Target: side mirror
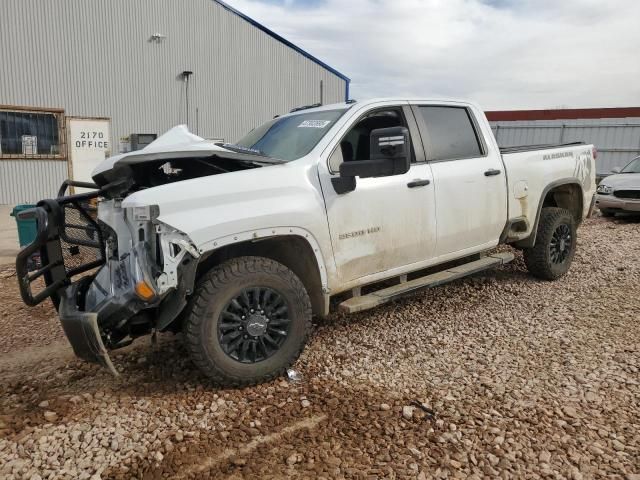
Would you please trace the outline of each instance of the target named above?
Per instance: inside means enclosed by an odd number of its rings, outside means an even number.
[[[616,174],[620,173],[622,169],[620,168],[622,167],[615,167],[612,169],[612,173]]]
[[[357,177],[366,178],[406,174],[410,167],[411,157],[410,138],[408,130],[403,127],[392,127],[373,130],[370,135],[370,159],[357,161],[344,162],[339,166],[340,177]]]
[[[377,129],[372,131],[370,137],[370,155],[372,160],[381,159],[390,159],[399,160],[397,164],[403,171],[398,174],[406,173],[409,169],[410,165],[410,156],[411,148],[410,137],[408,129],[404,127],[392,127],[388,128]]]

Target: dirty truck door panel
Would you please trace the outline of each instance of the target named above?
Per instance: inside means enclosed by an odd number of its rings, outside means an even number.
[[[445,256],[455,252],[472,251],[491,243],[497,244],[507,217],[506,175],[499,152],[488,142],[484,141],[483,133],[470,108],[451,105],[433,105],[427,106],[415,105],[413,110],[420,127],[427,157],[433,171],[437,224],[437,233],[436,257]]]

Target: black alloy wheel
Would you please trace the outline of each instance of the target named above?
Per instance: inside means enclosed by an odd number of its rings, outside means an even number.
[[[283,296],[275,290],[267,287],[244,288],[240,293],[227,303],[221,312],[218,321],[218,335],[219,341],[225,353],[235,360],[244,363],[256,363],[265,360],[278,351],[288,336],[291,322],[289,315],[289,308]]]
[[[569,256],[572,244],[572,235],[570,226],[565,224],[560,224],[555,230],[553,234],[549,245],[551,261],[555,264],[563,264]]]
[[[576,220],[573,214],[568,210],[556,207],[544,207],[541,212],[539,222],[537,227],[535,243],[533,247],[523,249],[523,257],[528,270],[535,277],[546,280],[556,280],[567,273],[572,263],[577,248],[577,237]]]
[[[305,345],[311,330],[312,311],[310,298],[303,283],[296,274],[284,265],[272,259],[255,256],[235,257],[213,267],[200,278],[194,294],[190,299],[182,326],[187,349],[196,365],[218,385],[241,387],[263,382],[285,374],[287,369],[296,361]]]

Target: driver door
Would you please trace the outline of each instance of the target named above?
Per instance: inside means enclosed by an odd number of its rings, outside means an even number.
[[[340,140],[331,152],[327,162],[321,162],[320,177],[328,218],[331,239],[338,276],[343,283],[385,272],[430,259],[433,255],[436,241],[436,224],[433,179],[430,165],[426,163],[423,149],[415,120],[409,107],[395,104],[376,108],[360,115],[341,133]],[[412,146],[412,164],[407,174],[370,178],[357,178],[355,190],[341,194],[337,193],[330,179],[339,177],[338,168],[342,162],[355,162],[369,159],[369,135],[373,129],[403,126],[409,129]]]

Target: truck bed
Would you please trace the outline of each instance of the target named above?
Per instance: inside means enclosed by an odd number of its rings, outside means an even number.
[[[569,147],[574,146],[585,145],[585,142],[571,142],[573,143],[553,144],[525,145],[506,147],[500,147],[499,149],[502,154],[506,154],[524,152],[532,151],[537,150],[544,150],[558,148]]]

